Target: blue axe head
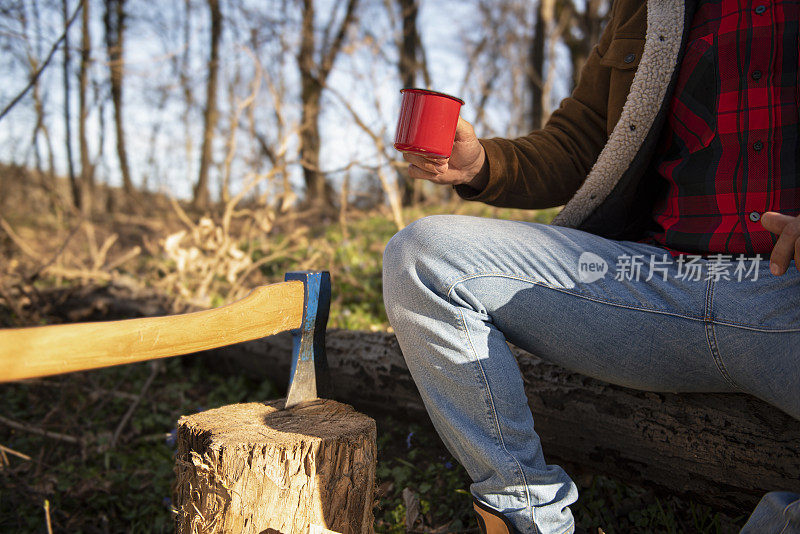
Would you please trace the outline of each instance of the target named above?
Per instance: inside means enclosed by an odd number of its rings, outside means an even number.
[[[319,398],[330,397],[332,393],[332,382],[327,362],[325,347],[325,335],[330,305],[331,289],[330,274],[326,271],[304,271],[286,273],[285,281],[296,280],[302,281],[304,285],[304,301],[303,320],[300,328],[292,331],[293,341],[292,360],[287,398],[285,408]]]

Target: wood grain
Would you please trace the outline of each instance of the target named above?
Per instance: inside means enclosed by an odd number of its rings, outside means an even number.
[[[290,281],[257,288],[246,297],[229,305],[214,309],[181,315],[102,322],[0,330],[0,382],[58,374],[155,359],[201,351],[259,338],[300,327],[303,313],[304,290],[302,282]]]
[[[330,400],[318,400],[284,409],[285,399],[264,402],[230,405],[179,418],[177,430],[176,478],[173,501],[177,510],[176,532],[183,534],[233,533],[240,534],[306,534],[311,531],[350,534],[372,534],[376,454],[376,425],[373,419],[357,412],[350,406]]]

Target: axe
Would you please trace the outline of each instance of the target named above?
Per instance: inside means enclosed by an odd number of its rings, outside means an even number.
[[[112,366],[192,353],[256,339],[287,331],[293,333],[293,348],[286,408],[332,394],[332,387],[325,350],[325,335],[330,303],[331,284],[329,271],[287,272],[284,282],[256,288],[243,299],[219,308],[181,315],[0,330],[0,382],[25,379]]]

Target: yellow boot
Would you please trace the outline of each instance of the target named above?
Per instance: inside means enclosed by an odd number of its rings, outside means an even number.
[[[518,532],[512,525],[508,519],[499,512],[489,507],[473,498],[473,506],[477,516],[477,521],[482,534],[516,534]]]

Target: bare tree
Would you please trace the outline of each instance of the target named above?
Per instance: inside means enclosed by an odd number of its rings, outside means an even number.
[[[320,207],[330,206],[332,202],[332,190],[320,168],[320,150],[321,146],[319,126],[321,99],[327,80],[336,59],[342,49],[348,30],[356,18],[355,14],[359,0],[347,0],[344,16],[336,29],[333,23],[334,13],[331,14],[331,19],[318,45],[315,27],[315,0],[303,0],[302,22],[298,58],[301,80],[301,107],[300,154],[306,188],[306,203]],[[331,32],[334,36],[331,40]]]
[[[399,53],[399,73],[404,88],[417,87],[417,81],[421,75],[426,87],[430,87],[431,83],[417,21],[419,10],[419,0],[395,0],[400,11],[402,28],[398,45]],[[402,204],[406,206],[412,204],[421,193],[418,182],[409,178],[405,168],[398,171],[399,186],[402,193]]]
[[[573,85],[577,83],[579,75],[593,47],[599,40],[603,26],[609,12],[609,0],[586,0],[582,13],[578,11],[573,0],[559,0],[557,6],[560,11],[567,11],[572,18],[569,29],[565,32],[564,41],[570,52],[573,69]],[[563,16],[559,13],[559,17]]]
[[[207,0],[211,20],[210,43],[210,51],[207,65],[208,75],[206,86],[206,105],[204,111],[204,126],[198,177],[194,190],[193,203],[195,208],[207,208],[210,202],[208,179],[211,164],[213,143],[218,118],[217,99],[217,93],[219,62],[219,49],[223,23],[223,19],[218,0]]]
[[[548,34],[552,28],[555,15],[555,5],[554,0],[540,0],[538,5],[533,37],[531,41],[531,60],[529,82],[531,103],[530,120],[531,129],[538,129],[542,127],[546,119],[545,112],[547,96],[544,91],[545,77],[544,67],[545,63],[545,46]]]
[[[125,0],[105,0],[105,11],[104,16],[105,36],[109,65],[109,74],[114,115],[117,152],[125,194],[130,197],[134,195],[134,189],[131,177],[126,148],[123,108],[124,46],[124,34],[126,21]]]
[[[464,33],[464,47],[466,51],[467,62],[461,92],[477,111],[472,123],[482,135],[517,135],[530,131],[530,87],[528,78],[531,74],[530,56],[533,19],[529,0],[478,0],[474,19],[465,21],[473,30]],[[498,109],[507,112],[507,117],[498,120]],[[492,113],[487,115],[488,108],[493,108]]]
[[[83,214],[90,214],[92,205],[92,197],[94,190],[94,166],[90,157],[86,129],[88,118],[88,86],[91,57],[90,10],[90,0],[83,0],[82,12],[81,43],[79,73],[79,148],[81,167],[81,209]]]
[[[64,33],[63,48],[63,81],[64,103],[65,141],[65,148],[68,166],[68,175],[73,202],[76,208],[81,209],[82,205],[82,200],[81,193],[75,171],[72,151],[71,128],[70,93],[70,59],[69,26],[70,21],[68,10],[68,0],[62,0],[62,9]]]
[[[42,30],[39,0],[32,0],[30,7],[32,12],[33,34],[28,36],[26,40],[25,53],[27,62],[30,68],[30,77],[33,82],[32,92],[33,106],[36,119],[31,136],[31,148],[34,154],[36,170],[40,180],[40,184],[50,200],[52,208],[56,206],[55,181],[55,167],[53,149],[50,134],[46,122],[45,101],[42,94],[41,81],[37,75],[42,67],[40,60],[42,56]],[[42,155],[39,149],[39,139],[41,135],[44,139],[47,155],[47,170],[45,173]],[[28,35],[28,26],[27,17],[22,17],[23,27]]]

